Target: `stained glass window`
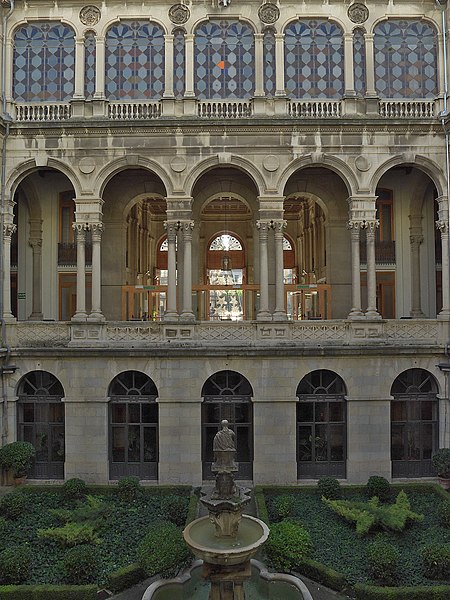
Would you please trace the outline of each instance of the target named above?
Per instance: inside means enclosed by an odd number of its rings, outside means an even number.
[[[292,98],[342,98],[344,87],[344,56],[343,35],[339,26],[327,20],[313,19],[315,20],[300,20],[289,24],[285,30],[285,85],[288,96]]]
[[[273,29],[268,28],[264,33],[263,41],[264,53],[264,88],[266,96],[274,96],[276,89],[276,73],[275,40],[275,34]]]
[[[86,99],[91,99],[95,92],[96,59],[96,39],[93,32],[88,32],[85,37],[85,91],[84,91]]]
[[[364,96],[366,92],[366,61],[365,44],[364,31],[361,29],[355,29],[353,36],[353,55],[354,77],[354,88],[357,96]]]
[[[56,102],[68,101],[72,98],[74,90],[75,66],[75,42],[74,31],[66,25],[59,22],[36,22],[19,28],[14,36],[13,62],[14,66],[13,81],[13,96],[16,101],[29,102],[47,101]]]
[[[375,88],[381,98],[432,98],[438,94],[437,77],[437,37],[436,30],[428,23],[422,20],[407,20],[391,19],[378,24],[374,30],[375,78]]]
[[[106,95],[109,100],[154,99],[161,99],[164,89],[164,32],[159,25],[146,21],[122,21],[109,29],[106,37],[105,60],[105,79]]]
[[[235,237],[229,234],[222,234],[215,238],[211,243],[209,249],[214,251],[215,250],[220,251],[225,250],[229,251],[230,250],[242,250],[242,246],[239,240]]]
[[[199,99],[209,99],[247,98],[253,96],[254,86],[254,39],[252,29],[244,23],[224,20],[212,20],[202,24],[196,31],[195,42],[195,88]]]
[[[173,68],[174,72],[174,79],[173,81],[175,98],[183,98],[185,89],[185,34],[182,29],[174,30],[174,64]]]

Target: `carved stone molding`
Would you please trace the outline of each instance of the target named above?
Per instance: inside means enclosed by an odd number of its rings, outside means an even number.
[[[190,11],[188,7],[182,4],[174,4],[169,10],[169,17],[172,23],[179,25],[186,23],[190,17]]]
[[[369,11],[365,4],[360,3],[356,2],[349,7],[347,13],[350,20],[354,23],[360,24],[365,22],[369,16]]]
[[[266,24],[273,24],[279,19],[280,13],[278,6],[270,2],[261,5],[258,11],[258,15],[261,21]]]
[[[101,16],[101,12],[99,8],[93,5],[89,5],[82,8],[79,15],[80,20],[84,25],[89,26],[93,26],[97,24],[100,20]]]

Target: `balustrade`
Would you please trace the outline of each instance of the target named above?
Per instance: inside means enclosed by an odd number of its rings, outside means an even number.
[[[61,104],[32,103],[28,104],[15,104],[15,120],[19,122],[54,121],[60,121],[69,119],[71,116],[71,108],[70,104]]]

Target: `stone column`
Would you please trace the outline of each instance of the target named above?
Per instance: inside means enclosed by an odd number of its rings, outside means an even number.
[[[374,34],[364,34],[365,41],[366,63],[366,96],[371,97],[376,97],[377,95],[375,88],[374,67]]]
[[[105,319],[102,313],[101,306],[101,240],[103,229],[103,223],[94,223],[90,225],[92,240],[92,295],[91,312],[88,318],[89,321],[104,321]]]
[[[169,321],[173,321],[178,319],[176,289],[176,238],[177,232],[180,226],[180,222],[166,221],[165,227],[167,231],[168,247],[168,281],[167,300],[166,311],[164,316],[164,320]]]
[[[381,317],[377,310],[376,299],[376,272],[375,249],[375,231],[379,221],[373,220],[370,221],[366,221],[367,255],[367,298],[368,304],[365,316],[369,319],[380,319]]]
[[[264,79],[263,75],[264,71],[263,44],[264,34],[256,33],[258,34],[254,34],[255,44],[255,89],[254,96],[264,96]]]
[[[85,42],[84,37],[77,37],[75,45],[75,77],[74,92],[73,99],[84,100],[84,87],[85,65]]]
[[[165,46],[165,86],[163,96],[163,98],[174,98],[173,83],[173,75],[174,71],[173,54],[174,49],[173,45],[174,39],[174,35],[164,34]]]
[[[270,228],[270,222],[263,221],[259,220],[256,224],[259,231],[260,276],[260,305],[257,319],[266,321],[272,319],[269,309],[268,270],[268,232]]]
[[[3,317],[5,321],[15,321],[15,318],[11,310],[11,284],[10,280],[11,276],[11,239],[17,228],[16,224],[10,223],[5,223],[3,227],[3,250],[4,254],[3,261]]]
[[[345,92],[345,96],[355,96],[354,81],[353,49],[353,33],[346,33],[344,36],[344,74]]]
[[[422,229],[422,219],[421,215],[410,215],[410,237],[411,259],[411,309],[410,313],[411,317],[420,318],[425,316],[421,308],[421,296],[420,253],[420,247],[424,239]]]
[[[194,85],[194,34],[189,34],[185,36],[185,97],[191,98],[195,98]]]
[[[275,306],[275,310],[273,316],[273,320],[287,320],[287,315],[285,305],[284,282],[284,265],[283,246],[284,230],[287,224],[285,220],[280,221],[275,221],[271,224],[274,230],[275,246],[275,261],[276,266],[275,281],[275,295],[276,299]]]
[[[77,253],[77,274],[76,287],[77,291],[76,304],[76,312],[72,319],[74,321],[86,321],[87,317],[86,308],[86,269],[85,252],[86,230],[88,229],[88,225],[84,223],[74,223],[73,228],[76,233]]]
[[[284,67],[284,34],[278,32],[275,36],[276,79],[276,89],[275,96],[286,96],[285,84]]]
[[[450,320],[450,275],[449,270],[450,266],[449,261],[449,223],[448,202],[447,197],[442,196],[437,199],[439,208],[438,215],[438,219],[436,222],[436,226],[441,233],[442,261],[441,268],[442,284],[442,309],[438,316],[438,319],[445,320]]]
[[[94,98],[100,100],[105,98],[105,37],[96,37],[96,74],[95,89]]]
[[[361,304],[361,285],[360,262],[360,229],[364,227],[364,223],[353,220],[349,220],[348,227],[350,229],[351,237],[352,278],[352,307],[348,319],[354,319],[363,318],[364,316]]]
[[[194,227],[194,221],[188,221],[182,223],[184,253],[183,268],[183,305],[180,317],[184,320],[193,320],[195,319],[192,307],[192,231]]]
[[[32,249],[32,312],[28,320],[36,320],[38,321],[43,319],[42,306],[42,236],[35,236],[29,238],[29,244]]]

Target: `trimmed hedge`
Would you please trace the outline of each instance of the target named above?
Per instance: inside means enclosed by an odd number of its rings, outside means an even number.
[[[450,596],[450,586],[444,585],[429,587],[425,586],[407,587],[379,587],[361,584],[356,584],[354,587],[356,600],[447,600]]]
[[[114,593],[116,593],[129,588],[139,583],[148,577],[145,572],[138,563],[133,563],[116,571],[109,576],[107,585],[106,587]]]
[[[318,562],[308,558],[303,558],[298,561],[295,571],[327,587],[336,591],[343,591],[348,589],[348,583],[344,575]]]
[[[22,585],[16,586],[10,585],[8,586],[0,586],[0,598],[3,600],[96,600],[97,596],[97,585],[75,586],[70,586],[38,585],[34,586],[26,585]]]

